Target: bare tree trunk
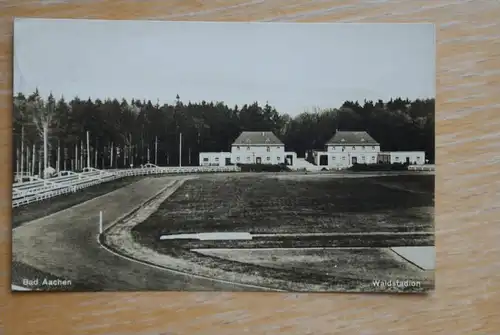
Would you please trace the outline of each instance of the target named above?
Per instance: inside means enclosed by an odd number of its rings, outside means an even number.
[[[168,151],[166,154],[167,166],[169,165],[169,156]]]
[[[79,155],[78,150],[78,144],[75,144],[75,151],[74,166],[74,170],[72,171],[78,171],[79,168],[78,153]]]
[[[130,148],[130,163],[133,167],[134,165],[134,158],[135,152],[133,144]]]
[[[67,149],[67,147],[64,147],[63,150],[63,158],[64,156],[63,163],[63,167],[64,171],[67,171],[67,159],[68,161],[67,152],[68,154]]]
[[[179,133],[179,167],[183,166],[182,165],[182,133]]]
[[[43,147],[44,155],[44,172],[48,165],[48,124],[44,124],[43,127],[44,149]]]
[[[124,168],[127,168],[127,160],[128,150],[128,146],[124,144],[123,160],[123,164]]]
[[[20,170],[20,158],[19,160],[20,152],[19,147],[17,147],[16,150],[16,176],[19,176]]]
[[[150,149],[148,144],[147,151],[147,163],[150,163]]]
[[[84,148],[83,141],[80,140],[80,170],[83,170],[84,166]]]
[[[144,162],[144,125],[142,130],[141,137],[141,146],[140,150],[141,164],[145,163]]]
[[[115,159],[115,168],[120,168],[119,166],[119,162],[120,154],[123,154],[122,148],[120,146],[116,146]]]
[[[103,149],[103,153],[101,159],[101,169],[105,169],[105,163],[104,158],[106,150],[107,152],[107,147],[104,147]]]
[[[40,150],[38,164],[38,174],[39,178],[42,178],[42,161],[41,157],[43,156],[43,150]]]
[[[155,140],[155,165],[158,165],[158,159],[157,161],[158,155],[158,138],[156,135]]]
[[[24,126],[22,126],[21,129],[21,157],[20,166],[21,174],[24,174],[25,169],[24,168],[24,145],[25,147],[24,140]]]
[[[30,147],[27,143],[26,146],[26,158],[25,156],[26,161],[25,165],[26,167],[26,171],[27,175],[30,175],[30,166],[31,152]]]
[[[98,168],[98,147],[96,143],[96,146],[94,150],[94,167],[97,168]]]
[[[113,159],[114,151],[114,145],[112,141],[111,143],[110,158],[110,168],[113,168],[113,161],[114,163]]]
[[[71,159],[71,170],[74,171],[75,171],[75,159]]]
[[[26,169],[27,175],[31,175],[30,156],[31,158],[30,146],[27,145],[26,148]]]
[[[189,146],[188,151],[189,156],[188,159],[188,165],[191,165],[191,156],[192,156],[191,152],[191,148]]]
[[[130,165],[134,166],[135,154],[135,147],[133,143],[133,138],[131,132],[129,135],[129,155],[128,153],[129,159],[129,165]]]
[[[57,166],[56,171],[59,172],[60,172],[61,161],[60,144],[60,139],[58,139],[57,154]]]
[[[32,154],[31,175],[34,176],[35,176],[36,157],[36,146],[34,143],[32,149]]]
[[[87,146],[87,168],[90,168],[91,164],[91,160],[90,145],[90,136],[89,131],[86,132]]]

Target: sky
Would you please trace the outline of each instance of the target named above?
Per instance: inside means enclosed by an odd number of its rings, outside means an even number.
[[[345,100],[388,100],[395,97],[412,98],[435,98],[435,30],[432,24],[237,23],[142,21],[67,20],[57,19],[16,19],[14,27],[14,93],[32,94],[37,87],[43,96],[53,93],[56,98],[63,96],[69,100],[76,96],[83,99],[132,98],[162,103],[174,103],[177,93],[183,101],[224,101],[228,106],[267,102],[279,111],[293,116],[314,108],[339,108]]]

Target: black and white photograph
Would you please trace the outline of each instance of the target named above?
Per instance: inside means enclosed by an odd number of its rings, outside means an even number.
[[[435,289],[435,27],[431,24],[386,24],[140,21],[16,18],[14,24],[12,181],[12,292],[62,291],[196,291],[347,292],[424,293]]]

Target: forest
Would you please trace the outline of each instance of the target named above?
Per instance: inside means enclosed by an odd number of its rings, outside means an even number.
[[[256,102],[241,105],[229,106],[223,102],[183,102],[177,94],[175,103],[162,105],[149,101],[118,99],[81,99],[76,97],[69,101],[62,97],[56,98],[52,95],[43,98],[37,91],[28,96],[19,93],[14,96],[13,131],[13,145],[14,173],[37,174],[48,166],[61,170],[78,171],[89,165],[96,168],[121,168],[141,165],[148,162],[163,166],[178,166],[180,158],[182,165],[198,165],[198,152],[208,152],[229,151],[231,144],[241,131],[273,131],[285,144],[287,151],[295,151],[300,157],[310,150],[321,149],[337,130],[365,130],[380,143],[383,151],[424,150],[430,163],[434,163],[435,149],[435,99],[410,100],[397,97],[388,101],[346,101],[341,105],[326,109],[315,108],[292,117],[268,104],[261,105]],[[182,144],[181,155],[179,155],[179,142],[181,138]],[[90,149],[87,157],[87,134]]]

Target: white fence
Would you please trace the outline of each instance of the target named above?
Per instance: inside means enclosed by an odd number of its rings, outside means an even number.
[[[152,165],[142,168],[138,168],[117,170],[113,170],[113,174],[114,173],[120,176],[138,176],[142,175],[163,174],[172,174],[195,173],[203,173],[226,172],[238,172],[242,170],[236,166],[226,166],[222,167],[214,166],[198,166],[176,167],[160,167]]]
[[[37,177],[29,177],[30,181],[24,182],[17,182],[12,185],[12,207],[16,207],[54,197],[58,195],[74,192],[81,189],[119,178],[118,175],[97,169],[87,168],[83,172],[79,173],[68,171],[60,171],[57,176],[46,179],[41,179]]]
[[[60,195],[75,192],[84,188],[127,176],[135,176],[165,174],[196,173],[223,172],[237,172],[241,169],[235,166],[219,167],[202,167],[198,166],[194,167],[159,167],[148,163],[145,167],[119,170],[99,170],[92,168],[86,168],[83,172],[79,173],[68,171],[60,171],[57,176],[46,179],[42,179],[35,177],[24,177],[30,181],[15,182],[12,187],[12,207],[17,207],[50,198]]]
[[[427,164],[425,165],[409,165],[408,168],[409,171],[435,171],[435,165],[431,164]]]

